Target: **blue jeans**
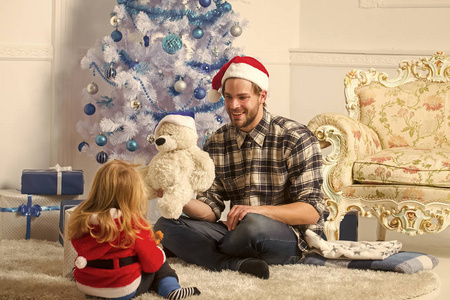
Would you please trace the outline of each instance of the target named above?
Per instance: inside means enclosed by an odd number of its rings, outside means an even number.
[[[160,230],[164,233],[163,246],[178,257],[187,262],[206,267],[211,270],[219,271],[224,269],[239,270],[240,265],[248,258],[255,258],[263,260],[270,264],[291,264],[299,262],[302,254],[297,245],[297,238],[292,229],[287,225],[259,214],[250,213],[246,215],[233,231],[228,231],[226,226],[220,222],[214,222],[200,221],[185,217],[177,219],[170,219],[160,218],[154,226],[155,230]]]

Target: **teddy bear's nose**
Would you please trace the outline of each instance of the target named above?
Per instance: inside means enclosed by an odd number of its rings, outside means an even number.
[[[164,144],[165,142],[165,138],[159,137],[161,138],[156,139],[155,143],[156,143],[157,146],[160,146]]]

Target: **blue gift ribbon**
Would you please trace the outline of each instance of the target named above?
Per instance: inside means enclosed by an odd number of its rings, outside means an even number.
[[[36,217],[40,216],[42,211],[49,211],[60,210],[60,206],[41,206],[37,204],[33,205],[32,204],[32,195],[27,195],[27,205],[23,204],[22,203],[19,207],[13,208],[1,208],[0,206],[0,212],[18,212],[19,214],[27,217],[26,235],[26,239],[28,240],[30,239],[31,225],[31,218],[32,216]]]

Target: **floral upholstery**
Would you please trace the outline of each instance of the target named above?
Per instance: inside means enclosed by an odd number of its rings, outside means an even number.
[[[352,172],[354,181],[361,183],[388,184],[411,184],[423,186],[433,186],[450,188],[450,149],[432,148],[398,147],[383,150],[373,155],[366,156],[365,158],[354,162]]]
[[[450,129],[448,125],[450,114],[450,83],[439,83],[416,81],[395,87],[386,87],[379,83],[373,83],[356,89],[356,93],[360,100],[361,122],[375,130],[379,135],[383,148],[406,147],[430,148],[434,147],[443,148],[450,148]]]
[[[324,183],[323,187],[330,213],[325,224],[325,232],[328,240],[339,239],[339,223],[350,209],[357,209],[363,217],[375,217],[379,220],[378,231],[378,240],[384,240],[386,228],[411,235],[440,232],[450,224],[450,61],[444,53],[437,53],[429,59],[400,63],[398,77],[389,82],[385,73],[379,73],[372,68],[368,71],[354,70],[348,73],[345,82],[345,92],[349,116],[333,113],[325,113],[317,115],[309,122],[308,127],[315,133],[323,148],[331,146],[331,153],[324,156]],[[417,72],[418,68],[429,72],[424,74]]]

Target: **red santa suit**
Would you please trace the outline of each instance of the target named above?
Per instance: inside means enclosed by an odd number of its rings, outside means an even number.
[[[135,240],[135,244],[125,249],[118,247],[112,247],[109,242],[102,243],[98,243],[90,234],[86,234],[82,237],[71,241],[78,254],[75,264],[74,277],[77,283],[79,290],[89,295],[107,298],[114,298],[126,296],[136,291],[141,281],[141,272],[153,273],[159,270],[165,260],[165,253],[159,248],[158,248],[155,241],[151,239],[150,230],[141,230]],[[113,264],[113,269],[107,269],[91,267],[89,262],[101,259]],[[131,258],[137,256],[137,261],[128,265],[120,267],[118,259],[127,257]],[[98,230],[99,226],[98,224],[97,215],[92,215],[89,221],[90,224],[95,226],[94,230]],[[118,219],[121,215],[120,210],[112,209],[109,211],[117,223]],[[116,240],[113,244],[118,244]]]

